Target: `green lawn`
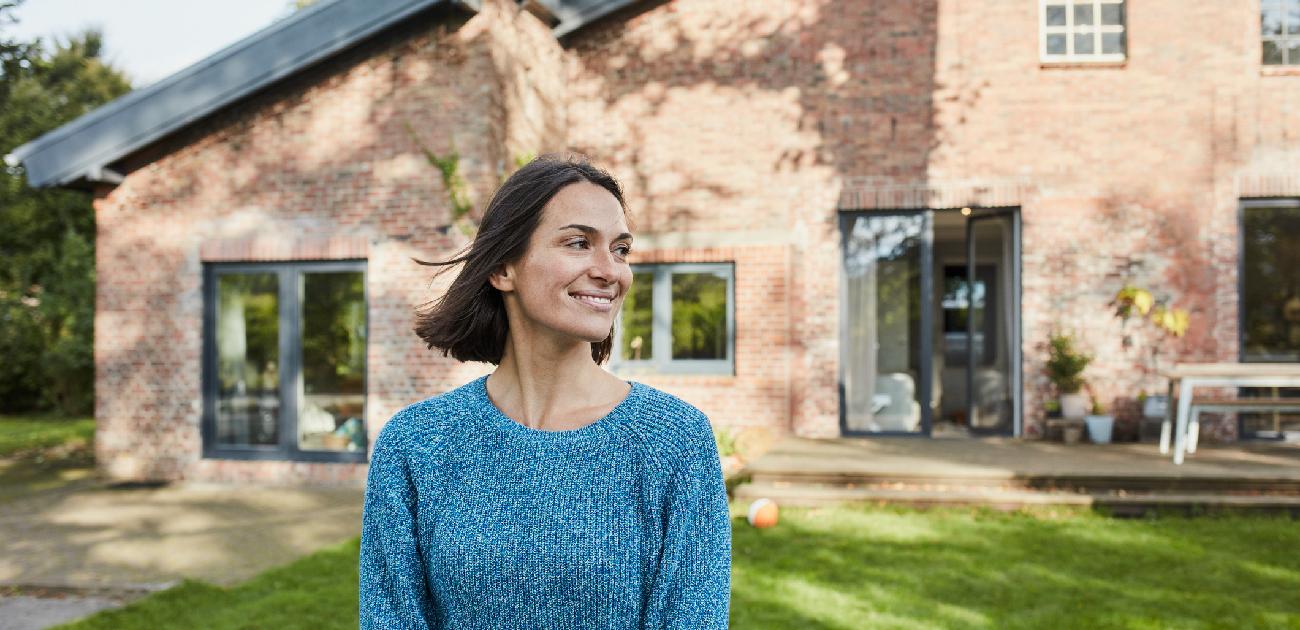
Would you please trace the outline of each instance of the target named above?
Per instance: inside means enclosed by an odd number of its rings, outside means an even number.
[[[879,507],[784,509],[778,528],[757,531],[745,523],[739,506],[733,506],[734,556],[732,619],[734,628],[1283,628],[1300,628],[1300,522],[1284,518],[1218,517],[1117,520],[1073,508],[1009,514],[983,510],[949,509],[925,511]],[[104,612],[66,628],[356,628],[357,538],[228,589],[191,581],[115,611]]]
[[[90,442],[93,438],[95,423],[94,418],[74,418],[70,419],[52,415],[24,415],[18,416],[0,415],[0,457],[11,456],[28,450],[52,447],[74,441]]]
[[[93,480],[94,469],[93,438],[95,423],[92,418],[65,418],[49,415],[26,415],[22,416],[0,416],[0,505],[36,493],[74,487]]]

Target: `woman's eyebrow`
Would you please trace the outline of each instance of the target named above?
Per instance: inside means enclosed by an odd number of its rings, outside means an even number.
[[[557,229],[560,231],[571,228],[575,228],[589,235],[600,233],[596,228],[590,226],[579,224],[568,224]],[[634,237],[629,233],[625,232],[618,235],[615,240],[625,239],[631,241]]]

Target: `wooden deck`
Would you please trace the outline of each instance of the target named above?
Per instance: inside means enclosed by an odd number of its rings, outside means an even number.
[[[999,438],[871,438],[815,439],[784,437],[746,467],[734,492],[736,499],[751,500],[765,496],[785,505],[816,505],[845,502],[900,503],[914,505],[984,505],[1005,509],[1054,504],[1102,507],[1115,514],[1140,514],[1157,508],[1211,511],[1220,509],[1280,511],[1300,516],[1300,444],[1245,442],[1229,445],[1204,445],[1180,466],[1159,454],[1157,445],[1149,443],[1091,445]]]

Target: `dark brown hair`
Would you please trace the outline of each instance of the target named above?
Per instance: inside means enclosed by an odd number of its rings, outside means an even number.
[[[424,303],[433,307],[417,312],[415,332],[431,349],[436,348],[460,361],[479,361],[499,365],[503,355],[509,329],[502,293],[490,284],[489,277],[503,264],[521,259],[538,224],[545,206],[563,186],[586,181],[603,187],[615,197],[626,214],[626,206],[621,186],[609,173],[589,163],[585,157],[578,155],[562,156],[550,154],[537,157],[514,173],[497,189],[488,205],[474,240],[456,257],[443,262],[414,261],[422,265],[444,266],[434,278],[461,261],[465,264],[446,292],[438,300]],[[591,343],[592,358],[599,365],[610,357],[613,333],[613,327],[604,341]]]

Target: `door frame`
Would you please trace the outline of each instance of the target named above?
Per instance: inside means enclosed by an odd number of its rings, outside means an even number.
[[[889,210],[885,211],[865,210],[838,211],[838,223],[840,235],[838,288],[839,292],[839,364],[837,374],[839,436],[846,437],[869,437],[884,436],[929,437],[932,432],[931,392],[933,375],[930,366],[930,356],[933,346],[933,307],[929,298],[934,289],[933,250],[933,210]],[[919,372],[917,392],[918,401],[925,401],[921,406],[921,429],[915,432],[897,431],[874,432],[849,429],[847,425],[845,378],[846,353],[848,348],[847,305],[847,274],[845,252],[853,222],[860,217],[885,217],[890,216],[921,216],[924,224],[921,239],[921,260],[920,341],[921,368]]]
[[[932,297],[935,288],[934,249],[934,212],[960,211],[956,209],[932,209],[838,210],[837,224],[839,230],[838,279],[839,302],[838,317],[839,364],[837,371],[838,424],[841,437],[932,437],[933,427],[931,396],[933,385],[934,310]],[[917,396],[921,409],[921,430],[914,432],[892,431],[874,432],[848,429],[847,424],[845,377],[848,343],[847,273],[845,254],[852,224],[858,217],[924,216],[924,227],[921,239],[921,290],[920,363]],[[969,276],[972,259],[970,255],[969,222],[974,219],[997,216],[1011,216],[1011,290],[1012,304],[1009,326],[1011,355],[1009,359],[1012,401],[1012,431],[971,431],[976,436],[1006,435],[1019,437],[1023,434],[1022,270],[1023,265],[1021,212],[1019,207],[985,208],[972,207],[967,219],[967,236],[966,255]],[[967,365],[968,398],[972,393],[973,366]]]
[[[1021,321],[1022,317],[1021,290],[1021,229],[1019,208],[973,208],[970,214],[965,216],[967,279],[968,285],[972,286],[976,275],[976,253],[972,227],[976,221],[1010,217],[1011,225],[1011,285],[1004,290],[1010,291],[1011,301],[1008,326],[1009,339],[1008,376],[1012,402],[1012,420],[1010,431],[977,429],[968,426],[967,430],[974,436],[1017,436],[1021,435],[1022,413],[1022,370]],[[966,408],[969,419],[974,408],[975,372],[974,318],[968,315],[967,339],[968,349],[966,373]],[[973,291],[968,309],[973,310]]]

